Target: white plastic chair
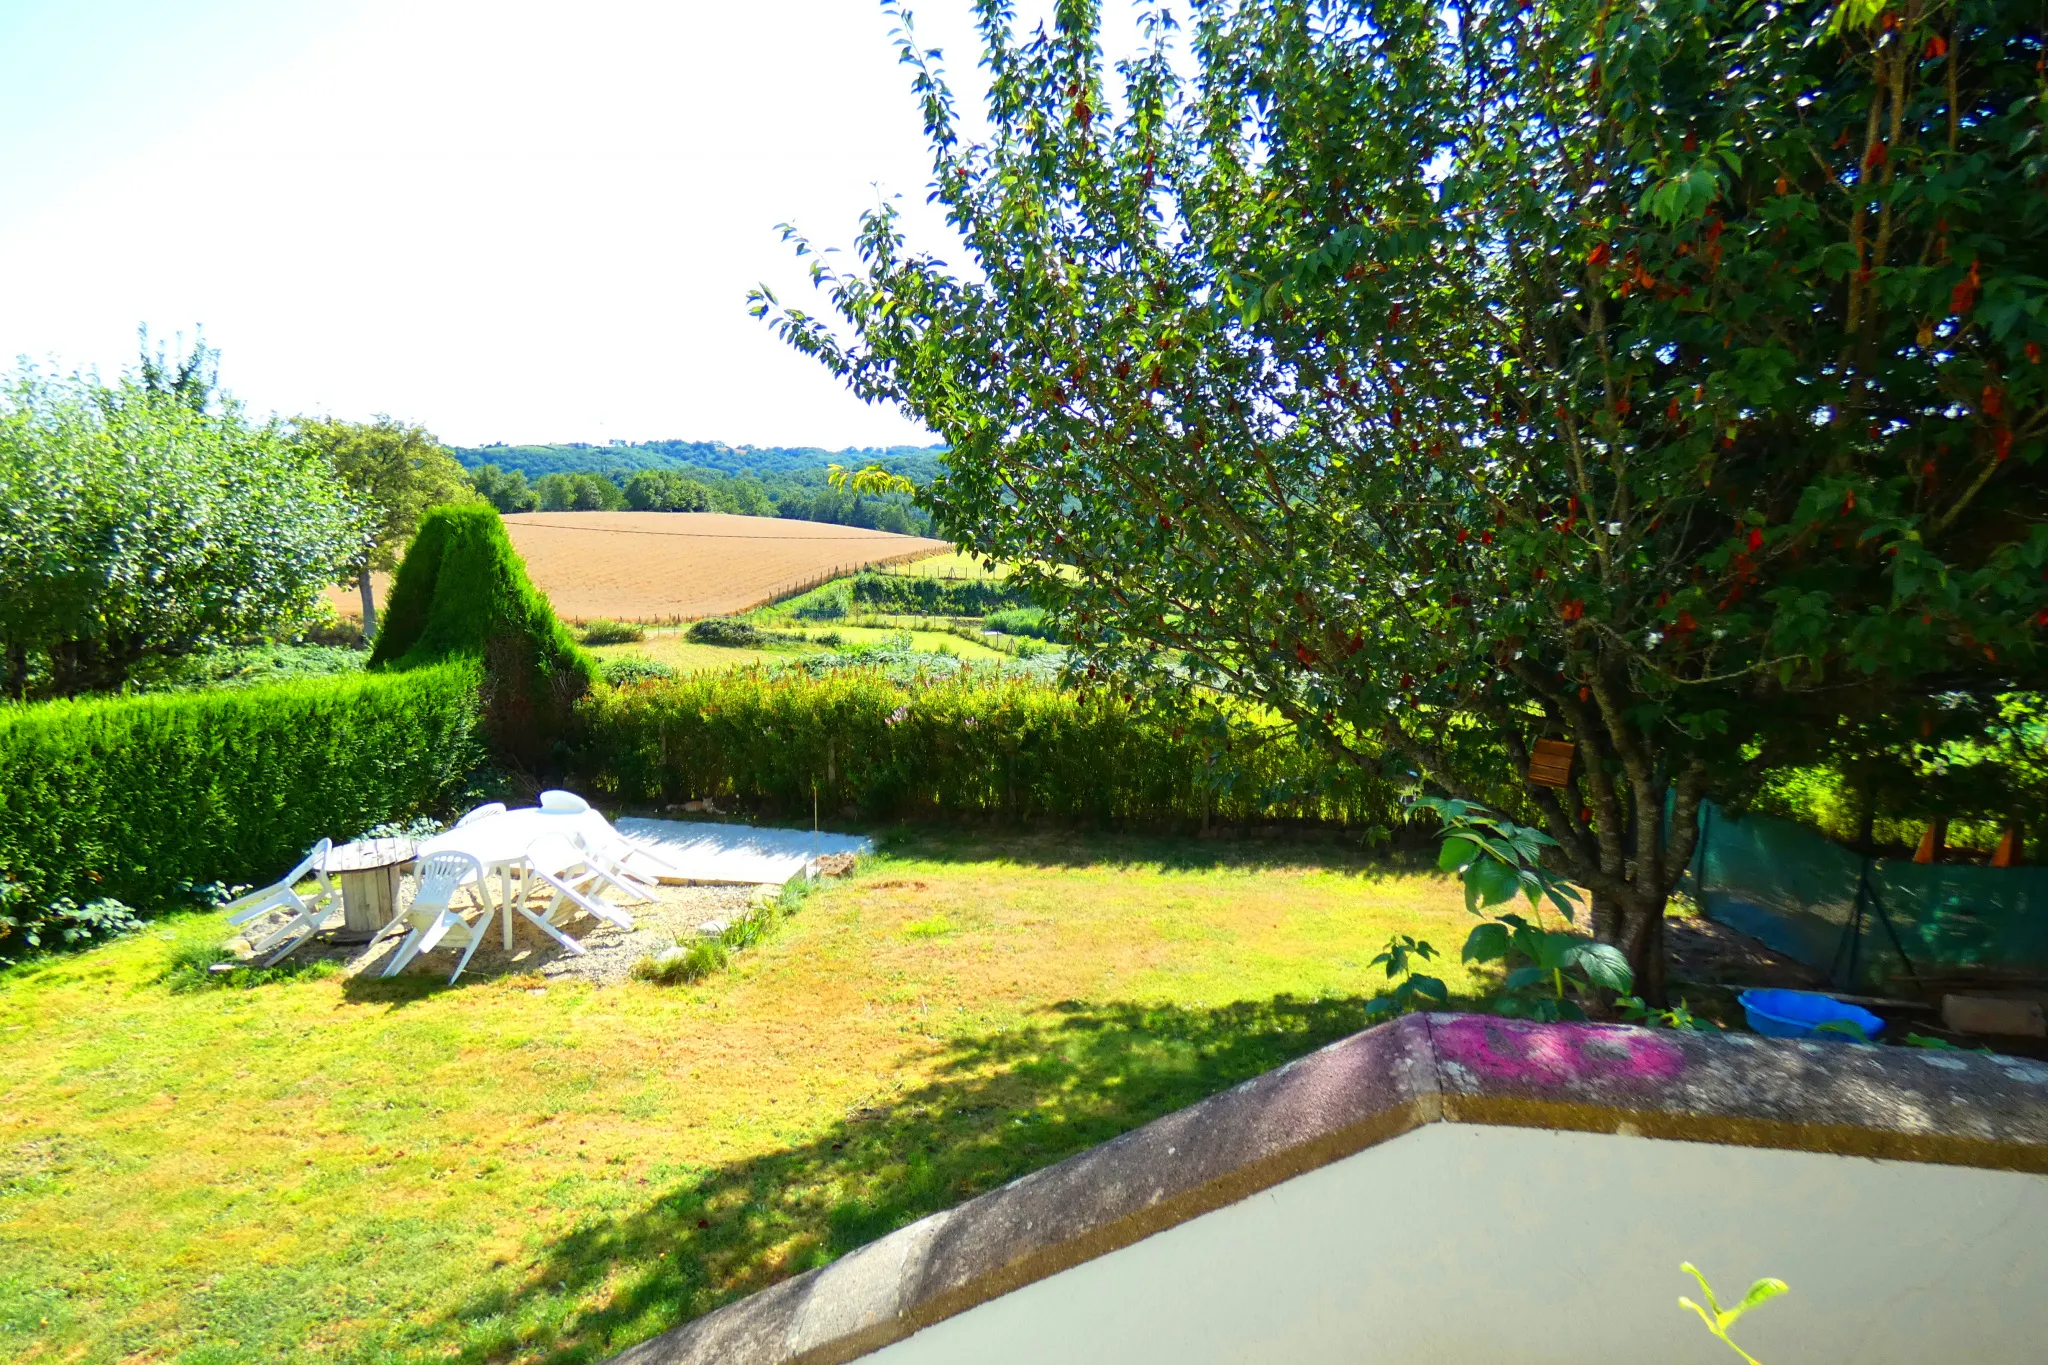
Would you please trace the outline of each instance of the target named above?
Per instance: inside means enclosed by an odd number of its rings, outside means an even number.
[[[594,916],[630,931],[635,925],[627,912],[604,901],[594,893],[599,884],[609,884],[630,895],[653,900],[631,884],[616,877],[602,867],[580,837],[570,832],[549,832],[538,837],[528,846],[527,875],[553,889],[554,894],[542,916],[527,916],[552,932],[554,917],[566,899]]]
[[[631,897],[645,903],[652,903],[656,900],[654,883],[629,866],[627,860],[638,853],[673,873],[674,869],[655,856],[633,846],[608,825],[602,834],[586,829],[576,830],[570,839],[586,856],[586,867],[592,879],[604,881]]]
[[[404,917],[411,930],[381,974],[390,978],[417,956],[441,946],[462,947],[463,953],[448,981],[453,984],[467,964],[497,914],[485,893],[478,891],[485,908],[481,918],[472,923],[452,907],[456,892],[467,883],[482,886],[486,872],[481,862],[471,854],[446,850],[420,859],[417,867],[418,887]]]
[[[483,819],[505,814],[508,807],[502,802],[492,802],[477,807],[466,813],[457,820],[454,827],[461,828]]]
[[[590,810],[589,803],[582,797],[566,790],[555,789],[541,792],[539,796],[539,805],[541,810],[551,813],[570,814],[579,814]]]
[[[252,954],[260,954],[281,943],[282,947],[259,965],[267,967],[282,959],[318,930],[339,899],[339,892],[327,875],[326,862],[332,848],[332,840],[324,838],[317,842],[302,861],[275,884],[253,891],[222,907],[230,913],[228,923],[240,927],[273,910],[284,910],[287,919],[251,943]],[[294,888],[309,875],[318,883],[310,897],[302,897]]]

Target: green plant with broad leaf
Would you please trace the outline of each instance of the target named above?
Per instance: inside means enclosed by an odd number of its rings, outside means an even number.
[[[1409,813],[1433,812],[1441,819],[1443,841],[1438,862],[1441,869],[1461,874],[1469,911],[1510,901],[1518,894],[1525,895],[1534,907],[1546,898],[1568,920],[1573,919],[1579,896],[1569,882],[1542,866],[1546,853],[1558,847],[1557,841],[1540,829],[1519,824],[1472,801],[1420,795],[1409,802]]]
[[[1583,1003],[1598,991],[1627,992],[1633,981],[1626,959],[1618,949],[1571,932],[1547,930],[1511,912],[1474,928],[1461,954],[1466,962],[1500,961],[1509,965],[1495,1009],[1502,1014],[1549,1022],[1587,1018]]]
[[[1367,1006],[1368,1017],[1374,1019],[1389,1014],[1405,1014],[1425,1001],[1441,1005],[1448,1003],[1448,990],[1440,978],[1418,972],[1415,964],[1440,956],[1431,944],[1404,934],[1390,938],[1386,947],[1368,966],[1383,968],[1389,981],[1401,978],[1388,992],[1374,998]]]
[[[1567,930],[1550,930],[1540,922],[1546,900],[1567,922],[1574,920],[1579,897],[1568,881],[1543,867],[1543,859],[1556,842],[1545,833],[1466,800],[1424,796],[1409,802],[1409,813],[1432,812],[1443,822],[1439,867],[1461,876],[1468,910],[1483,915],[1521,895],[1538,917],[1534,922],[1515,912],[1492,916],[1471,931],[1460,955],[1465,962],[1501,962],[1507,967],[1501,994],[1494,1004],[1498,1013],[1544,1021],[1586,1018],[1584,1002],[1607,990],[1623,996],[1633,988],[1633,975],[1620,949]]]
[[[1761,1365],[1756,1359],[1730,1339],[1727,1331],[1747,1312],[1767,1301],[1788,1292],[1789,1286],[1782,1280],[1767,1277],[1756,1280],[1739,1303],[1729,1309],[1722,1309],[1707,1279],[1691,1262],[1682,1262],[1680,1269],[1695,1278],[1706,1301],[1705,1307],[1682,1295],[1678,1301],[1681,1306],[1697,1313],[1712,1334],[1751,1365]]]

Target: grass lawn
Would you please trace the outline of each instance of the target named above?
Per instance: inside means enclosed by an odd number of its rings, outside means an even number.
[[[306,975],[254,987],[172,994],[160,975],[178,944],[221,938],[217,916],[186,917],[98,950],[0,974],[0,1358],[18,1361],[581,1361],[610,1352],[1358,1029],[1376,981],[1367,964],[1391,932],[1413,932],[1455,949],[1470,922],[1455,887],[1434,873],[1389,870],[1343,848],[922,831],[901,836],[856,876],[819,891],[777,935],[698,987],[538,985],[538,979],[365,982]],[[1458,992],[1477,988],[1452,962],[1443,973]]]

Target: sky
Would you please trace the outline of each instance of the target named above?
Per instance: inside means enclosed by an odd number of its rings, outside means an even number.
[[[134,361],[138,323],[165,340],[198,329],[222,354],[222,382],[256,411],[418,421],[451,444],[680,439],[837,448],[934,440],[896,410],[865,405],[747,314],[746,290],[764,281],[788,301],[822,306],[776,226],[791,221],[820,245],[851,246],[862,210],[899,195],[916,241],[958,260],[924,197],[929,162],[907,72],[897,64],[890,18],[871,0],[579,0],[574,4],[487,0],[0,0],[0,357],[112,375]],[[971,83],[975,53],[965,0],[929,0],[916,10],[919,37]]]

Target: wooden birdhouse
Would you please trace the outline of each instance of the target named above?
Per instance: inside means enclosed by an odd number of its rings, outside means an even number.
[[[1528,776],[1530,782],[1555,789],[1563,789],[1568,787],[1575,753],[1575,745],[1559,740],[1543,739],[1535,742],[1531,755]]]

